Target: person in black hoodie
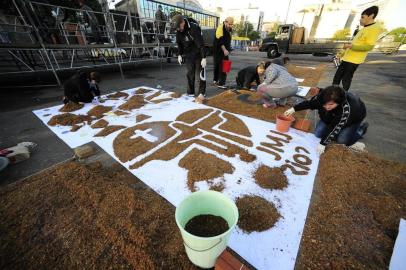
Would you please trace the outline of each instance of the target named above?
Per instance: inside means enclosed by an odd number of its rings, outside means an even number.
[[[249,66],[239,71],[237,76],[236,78],[237,88],[242,89],[250,89],[252,88],[251,84],[256,81],[256,86],[260,85],[261,81],[260,77],[265,74],[265,64],[264,62],[260,62],[257,66]]]
[[[340,86],[330,86],[324,89],[320,89],[320,92],[309,100],[304,101],[285,111],[285,116],[290,116],[296,111],[307,110],[305,109],[318,110],[320,120],[317,124],[315,130],[315,136],[321,139],[320,143],[317,148],[319,154],[323,153],[326,145],[335,142],[339,144],[344,144],[356,150],[363,150],[366,146],[358,141],[366,132],[368,126],[368,122],[362,122],[366,116],[366,109],[365,105],[360,98],[352,93],[344,91]]]
[[[195,77],[197,73],[199,80],[199,94],[196,100],[196,102],[202,103],[204,99],[206,88],[206,81],[200,78],[199,74],[201,73],[202,69],[206,69],[206,54],[201,29],[197,22],[191,18],[187,18],[177,13],[172,19],[172,22],[177,31],[176,34],[176,39],[178,46],[178,61],[180,65],[185,62],[187,70],[187,82],[188,80],[187,94],[191,96],[195,96]]]
[[[64,83],[64,96],[63,101],[65,104],[71,101],[75,103],[83,102],[84,103],[91,103],[95,96],[100,96],[100,92],[98,84],[101,80],[99,72],[92,72],[88,73],[81,71],[79,71],[75,74]]]

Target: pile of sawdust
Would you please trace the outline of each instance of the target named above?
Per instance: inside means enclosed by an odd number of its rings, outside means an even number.
[[[207,100],[206,105],[224,110],[230,112],[243,115],[262,120],[270,122],[276,122],[276,116],[284,113],[288,108],[288,106],[279,106],[275,109],[265,108],[261,105],[255,104],[254,100],[256,101],[261,99],[257,93],[252,91],[244,90],[239,90],[239,94],[231,91],[226,91]],[[252,104],[247,103],[238,99],[240,95],[247,95],[249,100],[253,100]],[[295,112],[295,117],[304,118],[305,114],[305,111]]]
[[[165,98],[163,99],[151,100],[151,102],[157,104],[168,101],[172,100],[172,98]]]
[[[64,106],[59,109],[60,112],[72,112],[83,108],[84,106],[84,104],[77,103],[69,101],[69,102],[64,105]]]
[[[126,128],[126,126],[118,125],[111,125],[104,128],[96,134],[95,133],[94,137],[103,137],[107,136],[112,133],[124,128]]]
[[[135,94],[145,94],[150,92],[153,90],[149,90],[144,88],[138,88],[140,89],[136,90]]]
[[[89,125],[93,119],[89,116],[85,115],[77,115],[69,113],[64,113],[62,114],[56,115],[51,118],[48,122],[48,125],[53,126],[59,125],[66,126],[71,126],[82,123],[86,121]]]
[[[398,230],[400,218],[406,218],[406,165],[381,159],[366,153],[355,153],[342,146],[336,145],[327,148],[326,153],[321,156],[317,177],[301,244],[301,251],[297,264],[297,269],[384,269],[388,267]]]
[[[99,120],[95,123],[92,126],[91,124],[91,128],[95,129],[99,128],[103,128],[107,127],[109,123],[107,123],[109,122],[103,119],[101,119]]]
[[[229,173],[229,174],[233,173],[235,169],[230,163],[219,158],[212,154],[209,154],[197,149],[194,149],[179,161],[179,166],[188,170],[188,178],[187,182],[188,186],[191,191],[196,191],[195,183],[201,181],[205,181],[224,176],[224,174]]]
[[[122,97],[127,98],[129,95],[128,94],[124,92],[119,91],[113,94],[107,95],[106,98],[112,100],[116,100]]]
[[[157,92],[153,94],[148,96],[149,97],[144,98],[148,101],[149,101],[155,98],[156,97],[160,96],[162,93],[161,91],[157,91]]]
[[[52,168],[31,177],[21,182],[0,189],[0,269],[74,269],[78,268],[89,269],[138,269],[142,270],[161,269],[177,270],[182,269],[196,269],[187,258],[181,237],[174,218],[175,208],[168,202],[137,179],[121,166],[113,166],[105,169],[99,164],[84,165],[74,162],[69,162]]]
[[[325,68],[325,64],[321,64],[317,65],[314,69],[309,67],[297,66],[292,64],[288,64],[287,67],[288,72],[297,78],[303,78],[304,80],[303,82],[299,83],[299,85],[306,86],[317,86],[324,72]]]
[[[86,113],[90,116],[93,116],[97,118],[98,119],[103,117],[104,113],[106,113],[112,110],[113,107],[109,106],[97,105],[90,110]]]
[[[127,102],[123,104],[118,107],[119,109],[129,111],[143,107],[146,103],[143,97],[144,96],[137,95],[136,96],[132,96]]]
[[[221,125],[220,124],[219,129],[225,130],[231,132],[248,137],[252,136],[248,128],[242,120],[233,115],[228,113],[223,113],[223,117],[227,119],[227,121]]]
[[[238,227],[245,232],[249,233],[254,231],[259,232],[265,231],[272,228],[275,224],[281,217],[281,216],[273,204],[261,197],[257,196],[244,196],[237,199],[236,203],[239,213]]]
[[[287,187],[288,185],[288,180],[282,170],[278,167],[271,168],[265,165],[260,165],[257,169],[254,174],[254,178],[256,182],[261,188],[268,189],[276,189],[281,190]]]
[[[143,114],[140,114],[136,116],[136,122],[139,123],[137,122],[142,122],[142,121],[147,119],[150,118],[151,118],[151,116]]]
[[[73,125],[70,131],[73,132],[75,132],[84,126],[82,125],[75,125],[77,124]]]

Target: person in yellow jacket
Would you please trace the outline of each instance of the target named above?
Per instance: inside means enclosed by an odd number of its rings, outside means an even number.
[[[218,86],[218,88],[224,89],[226,88],[225,84],[226,82],[227,74],[222,71],[222,60],[229,60],[229,56],[231,49],[231,34],[234,21],[233,17],[227,17],[224,22],[224,23],[219,25],[216,30],[214,41],[214,53],[213,51],[214,73],[213,84]]]
[[[343,49],[345,50],[341,60],[342,60],[335,74],[333,81],[333,85],[339,86],[341,82],[344,89],[348,91],[351,85],[352,78],[354,73],[360,64],[364,62],[369,51],[373,49],[378,38],[382,31],[382,28],[375,20],[379,10],[377,6],[372,6],[362,12],[360,20],[360,25],[364,27],[356,33],[351,43],[345,43]]]

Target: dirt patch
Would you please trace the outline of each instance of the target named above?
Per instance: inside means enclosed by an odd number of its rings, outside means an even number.
[[[238,224],[239,228],[248,233],[256,231],[256,232],[260,232],[265,231],[272,228],[275,224],[281,217],[281,216],[273,204],[261,197],[257,196],[245,196],[237,199],[236,203],[239,213],[239,219]]]
[[[209,154],[197,149],[193,149],[183,158],[179,162],[179,166],[188,170],[188,178],[187,182],[188,186],[191,191],[196,191],[195,183],[200,181],[204,181],[224,176],[225,173],[231,174],[236,169],[228,162],[220,159],[213,154]]]
[[[109,122],[103,119],[101,119],[99,120],[95,123],[92,126],[91,124],[91,128],[95,129],[99,128],[103,128],[107,127],[109,123],[107,123]]]
[[[73,132],[75,132],[84,126],[82,125],[73,125],[70,131]]]
[[[104,114],[112,110],[113,107],[109,106],[97,105],[90,110],[86,113],[90,116],[93,116],[97,118],[98,119],[102,118]]]
[[[198,109],[194,110],[191,110],[181,114],[177,117],[175,121],[178,121],[186,123],[191,124],[195,122],[208,114],[214,110],[212,109]]]
[[[149,90],[144,88],[138,88],[140,89],[136,90],[135,94],[145,94],[150,92],[153,90]]]
[[[113,94],[107,95],[106,98],[112,100],[116,100],[123,97],[126,98],[129,96],[128,94],[124,92],[119,91]]]
[[[173,92],[171,95],[172,98],[179,98],[183,95],[182,94],[177,92]]]
[[[84,104],[81,104],[73,102],[69,101],[71,102],[69,102],[59,109],[60,112],[72,112],[83,108],[84,106]]]
[[[95,133],[94,137],[103,137],[108,136],[108,135],[121,129],[126,128],[126,126],[118,125],[111,125],[104,128],[104,129],[100,131],[96,134]]]
[[[230,112],[243,115],[262,120],[275,123],[276,121],[276,115],[283,114],[290,106],[279,106],[275,109],[265,108],[261,105],[255,104],[255,102],[261,99],[259,95],[255,92],[250,91],[246,90],[239,90],[239,95],[231,91],[226,91],[207,100],[206,105],[224,110]],[[245,103],[237,98],[242,95],[248,95],[248,99],[251,100],[253,104]],[[295,112],[295,117],[304,118],[305,114],[305,111]]]
[[[120,165],[104,168],[99,164],[84,165],[75,162],[71,162],[54,167],[20,182],[0,189],[0,269],[74,269],[78,267],[85,269],[108,269],[112,267],[119,269],[139,269],[143,270],[160,269],[196,269],[187,258],[181,237],[174,218],[175,208],[167,201],[146,186]]]
[[[304,80],[303,82],[299,83],[299,85],[306,86],[317,86],[324,72],[326,66],[323,64],[321,64],[317,66],[313,69],[308,67],[298,66],[292,64],[288,64],[287,67],[288,72],[297,78],[303,78]]]
[[[119,110],[116,110],[115,112],[114,110],[114,114],[118,116],[127,115],[130,113]]]
[[[327,148],[326,153],[321,156],[316,182],[301,244],[301,251],[297,264],[297,269],[384,269],[388,267],[397,233],[400,218],[406,218],[406,165],[383,160],[366,153],[355,153],[343,147],[336,145]]]
[[[254,174],[254,178],[256,182],[261,188],[268,189],[274,189],[281,190],[287,187],[288,185],[288,179],[280,168],[276,167],[271,168],[265,165],[260,165],[257,169]]]
[[[185,230],[193,235],[201,237],[211,237],[219,235],[227,231],[229,228],[228,224],[226,220],[219,216],[209,215],[199,215],[194,217],[187,222],[185,226]]]
[[[144,120],[151,118],[151,116],[143,114],[139,114],[141,115],[137,115],[136,118],[136,122],[142,122]]]
[[[64,113],[62,114],[56,115],[51,118],[48,122],[48,125],[53,126],[59,125],[64,126],[71,126],[82,123],[87,122],[89,125],[93,119],[89,116],[85,115],[77,115],[69,113]]]
[[[144,100],[143,96],[137,95],[138,96],[133,96],[125,103],[119,106],[118,108],[122,110],[131,111],[131,110],[140,108],[146,104],[145,100]]]

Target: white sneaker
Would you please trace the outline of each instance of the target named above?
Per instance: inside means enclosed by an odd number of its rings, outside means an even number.
[[[350,148],[350,149],[361,152],[365,151],[365,147],[366,147],[364,143],[360,142],[357,142],[352,145],[348,147]]]
[[[199,94],[199,95],[195,100],[196,103],[201,104],[204,102],[205,98],[203,94]]]

